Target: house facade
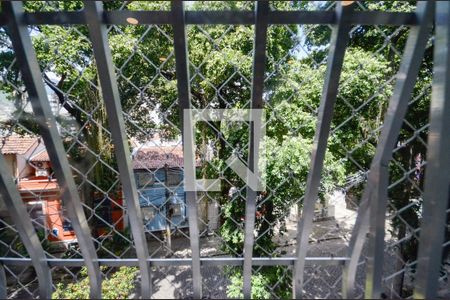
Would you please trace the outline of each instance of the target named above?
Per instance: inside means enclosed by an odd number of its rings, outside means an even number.
[[[55,179],[52,178],[52,168],[48,153],[42,140],[38,137],[13,135],[1,138],[0,143],[1,151],[7,163],[8,170],[15,180],[17,185],[18,190],[23,200],[37,230],[44,230],[48,240],[69,243],[76,242],[76,237],[70,222],[66,216],[66,212],[62,205],[60,198],[60,189]],[[1,217],[9,217],[5,207],[1,207]]]
[[[60,198],[60,188],[54,178],[50,159],[43,142],[37,137],[12,135],[7,137],[0,138],[1,152],[6,159],[9,171],[17,183],[17,187],[37,230],[44,230],[48,240],[69,243],[77,242],[76,237]],[[152,140],[152,145],[140,145],[133,153],[132,161],[145,228],[149,231],[159,231],[176,228],[180,229],[188,227],[188,220],[183,179],[183,152],[181,143],[156,142]],[[94,234],[98,236],[106,235],[111,229],[110,224],[115,224],[114,228],[120,231],[127,226],[123,207],[127,205],[122,198],[122,192],[107,196],[115,201],[105,201],[103,194],[92,196],[100,222],[96,224]],[[208,216],[217,215],[217,206],[213,212],[208,201],[199,201],[199,218],[205,221],[198,224],[202,230],[208,222]],[[5,208],[0,208],[2,217],[9,216]],[[197,160],[197,167],[201,166]]]
[[[40,156],[44,151],[46,154],[44,143],[39,138],[28,136],[23,136],[11,135],[13,136],[6,137],[2,139],[1,152],[3,154],[8,166],[10,172],[17,181],[26,180],[36,176],[36,174],[49,168],[48,160],[46,161],[41,161],[35,164],[31,161],[33,157]]]
[[[133,167],[139,194],[139,200],[144,220],[144,225],[148,231],[159,231],[168,228],[184,228],[188,226],[188,222],[186,210],[183,180],[183,154],[181,145],[166,145],[143,146],[133,154]]]

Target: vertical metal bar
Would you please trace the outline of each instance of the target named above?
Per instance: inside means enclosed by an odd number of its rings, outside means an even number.
[[[115,153],[119,170],[119,174],[128,211],[130,225],[134,241],[141,274],[141,293],[143,298],[150,298],[152,294],[150,267],[147,260],[149,256],[147,241],[145,237],[142,213],[140,208],[136,184],[131,164],[131,156],[128,145],[119,92],[107,35],[107,29],[106,25],[101,23],[103,11],[103,5],[101,1],[85,1],[85,14],[93,49],[103,96],[108,117],[109,126],[114,144]]]
[[[434,57],[434,73],[430,114],[430,128],[428,138],[427,163],[425,175],[425,184],[422,220],[418,258],[418,267],[415,280],[414,299],[432,299],[437,298],[438,285],[442,256],[442,245],[444,241],[447,205],[450,194],[450,157],[449,153],[450,145],[450,53],[450,1],[438,1],[436,7]]]
[[[10,173],[6,171],[8,167],[4,158],[3,154],[0,153],[0,176],[0,190],[2,193],[2,198],[15,225],[22,241],[33,263],[39,284],[40,297],[43,299],[50,299],[52,294],[52,279],[49,266],[46,262],[46,256],[41,244],[30,219],[27,211]]]
[[[21,1],[14,2],[6,1],[3,2],[4,8],[9,17],[8,27],[11,39],[31,104],[43,139],[50,158],[59,185],[61,190],[61,197],[64,205],[67,209],[68,214],[71,221],[86,264],[89,277],[91,298],[101,298],[101,273],[99,267],[98,260],[94,245],[90,235],[90,231],[82,206],[69,164],[67,157],[47,96],[39,66],[33,46],[28,32],[27,25],[23,23],[23,6]]]
[[[0,299],[7,299],[7,283],[5,271],[3,263],[0,263]]]
[[[337,20],[337,24],[333,27],[328,58],[327,65],[327,69],[318,116],[314,141],[311,156],[311,160],[310,171],[308,175],[307,184],[303,205],[302,215],[299,220],[297,228],[297,246],[296,253],[297,259],[294,265],[293,294],[294,299],[302,297],[303,289],[305,258],[307,253],[310,234],[312,230],[312,226],[315,204],[317,200],[323,166],[335,103],[337,96],[341,71],[346,49],[349,39],[349,32],[352,25],[348,22],[350,13],[353,11],[354,4],[343,6],[341,1],[336,8]]]
[[[263,108],[263,98],[264,84],[268,21],[268,17],[270,10],[269,5],[269,1],[256,1],[255,6],[255,31],[254,42],[253,65],[252,93],[251,98],[251,110],[259,110]],[[251,289],[252,263],[254,240],[254,232],[256,208],[256,203],[257,191],[253,189],[247,184],[246,193],[245,222],[244,251],[243,278],[243,294],[245,299],[251,299]],[[248,171],[258,174],[259,139],[255,139],[255,130],[260,131],[261,120],[252,120],[257,115],[250,112],[250,134],[248,164]],[[249,173],[248,178],[251,176]]]
[[[185,109],[187,113],[191,107],[190,94],[188,59],[188,52],[186,38],[185,16],[184,3],[180,0],[172,0],[171,5],[172,18],[173,22],[174,40],[174,47],[176,62],[176,68],[177,86],[180,109],[180,115],[183,138],[183,153],[184,159],[190,159],[195,152],[193,148],[193,142],[186,140],[186,136],[185,131],[190,129],[185,126],[184,121]],[[198,221],[197,196],[195,191],[185,191],[185,195],[187,204],[190,242],[192,254],[193,290],[193,298],[202,298],[202,281],[200,265],[200,247]],[[191,117],[190,119],[189,127],[193,125]],[[195,159],[190,163],[195,167]],[[188,179],[195,182],[195,178]]]
[[[388,165],[392,157],[392,151],[397,140],[420,67],[428,38],[434,7],[434,1],[419,1],[417,8],[417,14],[419,21],[419,25],[411,28],[398,74],[396,84],[384,121],[383,128],[371,166],[368,179],[358,211],[357,219],[353,230],[349,248],[350,261],[345,264],[343,282],[343,298],[352,298],[358,262],[368,232],[369,238],[365,297],[370,298],[380,298],[382,290],[381,284],[384,250],[385,217],[387,200],[387,192],[389,173]]]

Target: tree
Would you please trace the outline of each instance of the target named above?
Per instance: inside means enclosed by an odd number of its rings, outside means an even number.
[[[258,194],[257,206],[255,255],[275,255],[276,246],[272,240],[278,219],[278,231],[282,234],[284,217],[293,203],[299,203],[303,196],[323,82],[325,67],[321,62],[326,57],[330,31],[327,26],[307,26],[302,28],[293,26],[271,26],[268,33],[265,91],[264,98],[268,115],[267,134],[264,144],[268,150],[266,155],[268,192]],[[114,157],[107,119],[98,82],[98,76],[86,26],[34,26],[32,31],[33,42],[46,84],[63,110],[58,120],[70,153],[71,162],[78,170],[78,182],[84,189],[84,200],[88,206],[93,191],[104,193],[119,190]],[[325,162],[319,197],[323,199],[324,195],[343,185],[346,177],[369,167],[377,141],[377,134],[392,91],[392,77],[395,73],[400,59],[396,49],[403,49],[407,33],[407,29],[381,28],[360,26],[354,30],[341,74],[340,98],[334,112],[333,129]],[[177,99],[176,77],[172,27],[168,25],[148,26],[111,26],[108,36],[117,75],[120,94],[129,137],[144,141],[157,132],[166,138],[179,135],[180,120]],[[197,108],[249,108],[251,92],[252,58],[254,28],[250,26],[188,26],[187,30],[190,65],[192,105]],[[215,200],[221,204],[222,216],[220,234],[226,253],[242,256],[244,232],[245,183],[224,164],[226,159],[235,152],[247,161],[248,125],[220,121],[209,124],[201,123],[196,127],[196,143],[201,146],[197,154],[202,158],[200,176],[204,178],[223,178],[221,192],[201,194],[202,201]],[[399,141],[407,141],[395,155],[399,165],[394,168],[393,178],[400,178],[414,163],[414,157],[425,152],[419,138],[410,143],[407,138],[417,131],[404,125]],[[0,42],[3,48],[0,58],[1,75],[17,87],[23,87],[16,64],[10,68],[14,55],[6,33],[0,31]],[[422,175],[417,179],[405,180],[391,189],[396,209],[402,207],[418,194],[415,185],[420,186]],[[271,295],[266,287],[278,283],[284,268],[266,267],[252,279],[259,287],[253,296]],[[170,10],[169,2],[110,1],[105,3],[107,9]],[[242,1],[212,2],[197,2],[191,3],[189,9],[254,9]],[[416,101],[407,118],[414,121],[417,129],[426,124],[427,96]],[[420,80],[415,91],[416,96],[430,81],[431,51],[428,49]],[[367,3],[372,9],[410,10],[412,5],[408,3]],[[82,8],[82,1],[56,1],[56,9],[75,10]],[[278,9],[296,9],[307,4],[302,1],[274,2]],[[416,226],[419,220],[418,212],[409,210],[401,214],[410,224]],[[416,245],[402,243],[404,258],[413,259]],[[407,233],[398,216],[394,221],[399,239]],[[232,281],[229,291],[230,295],[235,295],[241,279],[239,273]],[[49,9],[40,2],[27,2],[27,10]],[[273,291],[289,298],[286,280]],[[205,156],[206,145],[212,145],[214,156],[209,162]],[[16,91],[10,84],[1,84],[0,89],[11,94]],[[386,37],[392,35],[390,41],[393,47],[383,47]],[[356,186],[349,191],[358,195],[362,187]],[[312,55],[305,56],[299,47],[305,47]],[[230,200],[229,191],[233,186],[237,191]],[[36,131],[29,117],[29,130]],[[312,4],[328,6],[327,1]],[[422,131],[418,133],[423,140],[426,132]],[[344,159],[350,153],[353,161]]]
[[[420,227],[423,180],[423,163],[426,158],[426,142],[428,130],[426,125],[428,122],[431,88],[433,53],[433,47],[429,46],[426,50],[422,64],[401,132],[398,139],[398,143],[393,155],[393,160],[390,165],[390,182],[393,183],[389,190],[390,204],[389,208],[394,215],[392,222],[393,230],[392,234],[401,242],[398,250],[402,263],[398,266],[400,270],[417,259],[418,241],[417,229]],[[405,45],[409,31],[407,27],[371,26],[358,26],[352,33],[349,48],[359,48],[365,51],[381,55],[389,62],[390,68],[385,74],[385,82],[390,81],[397,71],[400,64],[402,50]],[[415,10],[415,1],[381,1],[377,2],[361,1],[357,5],[373,10],[411,12]],[[373,146],[368,152],[365,146],[352,153],[355,159],[361,166],[347,165],[347,171],[351,172],[359,168],[368,169],[373,156],[378,134],[370,138],[370,142]],[[308,44],[316,48],[326,44],[329,38],[330,32],[322,30],[317,27],[312,27],[307,39]],[[360,113],[364,118],[377,120],[376,124],[380,124],[387,107],[387,101],[391,88],[381,101],[378,114],[368,110]],[[350,134],[345,134],[346,149],[352,149],[362,140]],[[404,272],[395,283],[399,296],[408,296],[403,289],[403,280]],[[349,191],[359,197],[361,196],[362,186],[355,186]],[[317,59],[323,58],[324,53],[318,50],[315,54]],[[335,113],[340,114],[346,111],[337,108]],[[408,205],[410,207],[400,213],[396,212]],[[345,98],[350,100],[355,99],[355,95]],[[336,119],[337,126],[343,119]],[[341,93],[345,93],[345,89],[341,89]],[[368,126],[373,132],[374,127]]]
[[[51,92],[51,97],[62,107],[56,116],[66,148],[70,155],[70,161],[74,169],[77,183],[82,192],[81,196],[87,208],[88,218],[92,224],[105,223],[94,214],[94,198],[117,200],[116,195],[120,190],[118,182],[117,169],[109,130],[108,121],[98,81],[97,71],[86,26],[33,26],[32,31],[32,40],[47,89]],[[160,58],[169,51],[170,39],[165,37],[165,32],[156,28],[148,30],[142,26],[112,27],[109,33],[114,63],[119,69],[118,83],[124,110],[134,122],[127,127],[129,136],[141,139],[152,134],[152,129],[156,126],[154,120],[149,117],[155,109],[153,105],[156,97],[162,101],[166,98],[157,94],[163,92],[164,96],[176,91],[174,81],[163,82],[164,68],[156,69],[152,64],[161,64]],[[0,33],[3,50],[0,64],[2,68],[2,75],[8,79],[10,84],[3,84],[0,88],[14,98],[20,98],[16,87],[23,90],[19,71],[16,64],[12,64],[14,57],[14,51],[5,31]],[[19,109],[16,115],[26,116],[18,120],[29,133],[38,133],[37,127],[31,115]],[[82,8],[82,1],[56,1],[52,3],[55,9],[74,10]],[[29,1],[24,8],[29,11],[48,9],[52,7],[37,1],[33,2]],[[149,91],[142,91],[138,88],[147,84],[159,71],[163,74],[156,81]],[[138,6],[143,9],[154,9],[162,4],[142,3]],[[107,8],[120,7],[120,2],[109,2]],[[173,59],[165,64],[173,74]],[[135,53],[145,51],[146,57]],[[135,47],[140,38],[140,48]],[[15,126],[14,131],[22,128]]]
[[[114,156],[107,118],[98,82],[98,76],[86,26],[43,26],[32,27],[32,39],[47,88],[52,91],[52,96],[62,109],[58,119],[62,135],[70,154],[71,165],[76,168],[77,182],[83,190],[83,198],[86,205],[93,208],[92,193],[108,194],[119,189]],[[172,39],[173,35],[171,26],[112,26],[109,31],[109,41],[115,66],[129,136],[144,141],[156,131],[168,138],[179,134],[179,111],[176,103],[177,97],[175,64]],[[193,105],[198,108],[211,107],[223,108],[234,107],[248,107],[252,66],[253,30],[252,26],[189,26],[188,31],[188,43],[192,78],[191,89]],[[207,176],[223,172],[233,180],[237,179],[236,175],[224,167],[223,161],[236,147],[245,145],[247,130],[243,128],[229,131],[226,124],[219,122],[214,130],[204,124],[199,127],[198,144],[203,145],[212,140],[219,154],[212,164],[203,161],[202,174]],[[291,49],[294,42],[287,27],[278,27],[271,31],[269,38],[269,51],[276,62]],[[14,53],[6,32],[1,32],[2,45],[5,50],[0,61],[3,76],[8,78],[17,87],[23,86],[16,64],[12,64]],[[49,7],[39,2],[26,2],[27,11],[52,10],[77,10],[82,8],[82,1],[58,2]],[[169,3],[128,2],[124,4],[118,1],[105,3],[107,9],[117,9],[123,5],[123,9],[169,9]],[[246,4],[242,2],[211,3],[194,2],[190,9],[242,9]],[[230,185],[224,184],[223,192],[213,196],[225,203]],[[3,84],[0,89],[8,92],[17,91],[10,84]],[[157,113],[160,123],[148,117],[153,113]],[[220,137],[226,135],[230,138],[229,145]],[[239,203],[234,209],[244,209],[244,203]],[[32,132],[38,132],[36,127],[26,126]],[[223,234],[225,243],[232,242]],[[290,31],[295,32],[297,26],[291,26]],[[237,248],[243,248],[241,239]]]

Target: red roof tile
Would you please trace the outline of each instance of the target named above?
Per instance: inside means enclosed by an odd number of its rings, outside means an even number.
[[[166,164],[170,167],[178,167],[182,168],[184,163],[183,156],[182,147],[179,145],[175,146],[151,146],[139,149],[133,158],[133,169],[152,169],[163,168]]]
[[[0,138],[0,143],[1,153],[4,154],[23,154],[27,152],[32,146],[37,145],[38,141],[38,137],[24,136],[13,135],[9,136]]]
[[[136,153],[133,158],[133,169],[154,169],[163,168],[166,163],[168,167],[176,167],[183,168],[184,161],[183,158],[183,151],[181,145],[177,145],[175,146],[148,146],[144,148],[139,149]],[[199,161],[196,162],[197,166],[199,165]]]

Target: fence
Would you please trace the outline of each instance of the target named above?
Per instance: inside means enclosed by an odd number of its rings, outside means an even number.
[[[262,297],[273,298],[330,297],[448,297],[448,240],[447,220],[449,193],[450,106],[448,84],[450,2],[418,1],[417,6],[404,2],[298,2],[294,1],[154,2],[48,1],[23,3],[3,1],[0,21],[2,30],[2,91],[6,117],[2,120],[1,188],[5,211],[1,219],[0,297],[49,297],[61,285],[88,279],[90,297],[99,298],[108,291],[100,286],[122,266],[139,267],[139,283],[133,291],[143,297]],[[199,178],[221,180],[221,189],[214,191],[189,190],[182,181],[169,184],[168,165],[155,167],[137,159],[136,152],[149,150],[149,144],[165,155],[174,170],[183,170],[188,160]],[[197,122],[195,131],[183,116],[188,109],[265,109],[265,136],[260,140],[267,153],[259,152],[255,119],[238,122],[216,119]],[[45,207],[46,189],[17,188],[29,179],[11,161],[20,157],[48,178],[48,184],[59,188],[63,208],[45,222],[34,206]],[[235,155],[250,168],[246,176],[259,172],[258,160],[266,162],[266,191],[257,191],[224,163],[226,157]],[[8,141],[20,134],[42,138],[49,161],[48,173],[35,163],[45,156],[37,147],[5,151]],[[61,231],[74,233],[78,247],[56,247],[47,237],[59,238]],[[146,198],[144,191],[152,188],[155,181],[163,191],[159,204]],[[156,233],[144,225],[156,216],[165,219],[166,229]],[[155,142],[156,135],[176,141],[167,147]],[[172,215],[188,219],[188,229],[180,228]],[[136,185],[134,170],[149,174]],[[36,201],[22,202],[21,194],[34,195]],[[48,220],[61,223],[54,233]],[[14,103],[14,113],[7,112],[8,103]],[[176,148],[183,146],[183,156],[179,159]],[[193,141],[185,136],[192,129]],[[110,209],[121,212],[112,217]],[[105,228],[94,234],[95,227]]]

